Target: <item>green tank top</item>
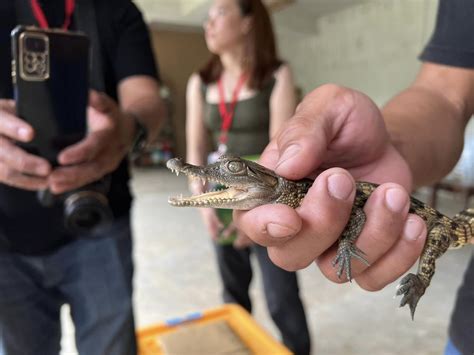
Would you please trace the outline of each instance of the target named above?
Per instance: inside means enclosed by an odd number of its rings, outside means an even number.
[[[233,154],[241,156],[260,154],[264,149],[269,141],[270,103],[270,98],[275,82],[275,78],[272,78],[264,87],[253,96],[236,102],[232,124],[228,133],[227,152]],[[205,102],[204,113],[204,118],[206,126],[212,138],[212,149],[216,150],[218,146],[222,123],[218,104]],[[207,86],[203,86],[203,97],[206,98]]]

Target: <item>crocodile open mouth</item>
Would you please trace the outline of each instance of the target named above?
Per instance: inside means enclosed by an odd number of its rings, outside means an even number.
[[[167,167],[178,176],[181,173],[196,180],[200,180],[203,185],[217,186],[215,190],[196,195],[186,197],[180,196],[171,197],[167,200],[171,205],[179,207],[212,207],[217,208],[221,206],[225,209],[227,204],[233,204],[247,197],[249,191],[243,186],[230,186],[229,182],[219,178],[218,174],[211,174],[212,167],[202,167],[184,163],[178,158],[167,161]]]
[[[231,209],[244,210],[248,210],[266,203],[275,203],[279,194],[278,185],[279,177],[272,171],[252,161],[243,159],[232,155],[222,155],[216,162],[205,166],[198,166],[185,163],[179,158],[172,159],[167,162],[167,167],[178,175],[181,173],[187,176],[195,179],[199,179],[205,184],[218,186],[216,190],[193,196],[187,197],[173,197],[169,198],[169,203],[174,206],[181,207],[205,207]]]

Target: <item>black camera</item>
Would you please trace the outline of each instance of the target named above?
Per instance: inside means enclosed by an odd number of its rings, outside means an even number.
[[[43,190],[38,192],[38,199],[41,205],[45,207],[52,207],[56,204],[63,203],[64,222],[66,227],[71,231],[75,233],[87,232],[97,227],[111,222],[113,218],[112,212],[109,206],[106,194],[109,189],[110,179],[109,175],[97,181],[77,189],[58,195],[53,194],[48,190]]]

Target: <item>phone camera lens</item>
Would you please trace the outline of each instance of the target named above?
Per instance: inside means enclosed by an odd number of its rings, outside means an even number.
[[[26,38],[25,39],[25,46],[27,50],[27,51],[37,53],[42,53],[46,51],[46,43],[44,39],[36,37],[28,37]]]

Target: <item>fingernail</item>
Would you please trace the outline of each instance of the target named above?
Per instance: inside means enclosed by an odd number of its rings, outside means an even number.
[[[22,127],[18,129],[18,135],[23,139],[28,139],[30,136],[30,130],[28,128]]]
[[[284,163],[288,160],[292,158],[299,152],[301,148],[299,145],[295,144],[291,145],[283,152],[278,161],[277,166],[279,166]]]
[[[354,188],[353,182],[351,180],[346,174],[337,173],[328,177],[327,181],[328,189],[329,194],[335,198],[342,200],[345,200],[349,198]]]
[[[406,206],[408,202],[408,197],[406,192],[399,188],[389,188],[385,193],[385,201],[387,206],[392,212],[399,213],[403,211],[403,210]]]
[[[405,224],[403,234],[406,240],[415,241],[421,236],[423,230],[423,226],[422,222],[417,219],[412,218],[408,218],[407,222]]]
[[[297,231],[293,228],[274,223],[268,223],[266,227],[267,232],[271,237],[278,238],[292,237]]]

